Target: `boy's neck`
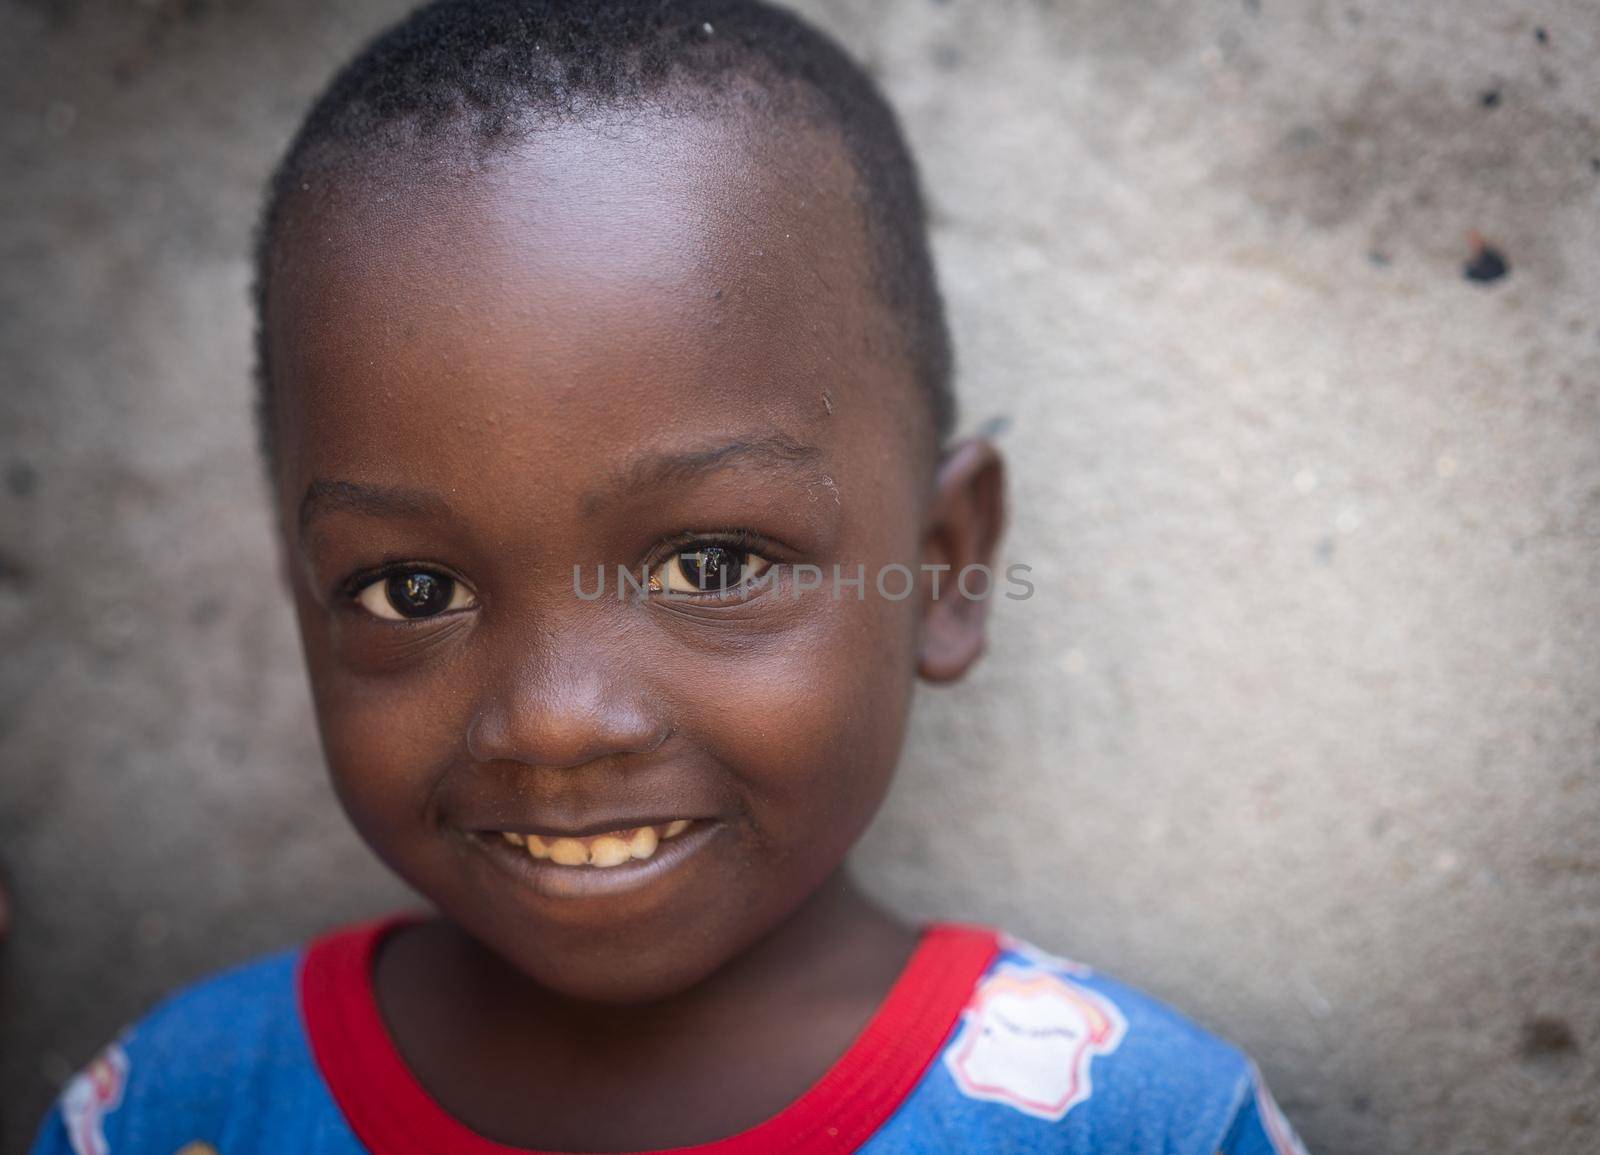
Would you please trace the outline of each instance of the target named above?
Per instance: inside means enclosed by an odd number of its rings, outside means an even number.
[[[841,868],[784,922],[693,988],[648,1004],[613,1005],[566,998],[542,987],[444,919],[396,932],[379,952],[375,982],[384,1017],[411,1070],[446,1109],[480,1132],[517,1145],[548,1148],[610,1141],[611,1149],[635,1150],[707,1140],[754,1125],[802,1093],[850,1043],[891,988],[917,945],[918,934],[865,897]],[[549,1110],[534,1110],[525,1121],[503,1111],[509,1085],[545,1087],[554,1102],[604,1104],[613,1096],[673,1099],[691,1086],[754,1057],[770,1067],[771,1085],[749,1089],[744,1101],[719,1104],[720,1117],[676,1119],[683,1132],[585,1135],[548,1132]],[[624,1085],[599,1087],[594,1072],[633,1072]],[[560,1086],[566,1072],[573,1072],[573,1086]]]

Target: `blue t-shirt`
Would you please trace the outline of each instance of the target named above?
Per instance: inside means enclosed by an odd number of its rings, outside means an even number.
[[[916,951],[867,1027],[821,1079],[783,1112],[734,1137],[676,1151],[703,1155],[753,1155],[860,1152],[870,1155],[929,1155],[936,1152],[1080,1155],[1307,1155],[1247,1055],[1150,996],[1084,966],[985,927],[928,923]],[[38,1135],[32,1155],[523,1155],[525,1150],[492,1142],[447,1114],[412,1076],[386,1032],[370,980],[377,945],[403,917],[342,929],[308,945],[221,974],[173,995],[109,1045],[65,1088]]]

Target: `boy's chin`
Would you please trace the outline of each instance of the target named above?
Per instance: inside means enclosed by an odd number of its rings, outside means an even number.
[[[685,993],[711,976],[742,950],[741,937],[719,928],[683,927],[662,932],[619,928],[617,935],[572,937],[569,932],[553,933],[536,925],[514,925],[479,929],[461,928],[546,993],[572,1000],[620,1006],[654,1003]]]

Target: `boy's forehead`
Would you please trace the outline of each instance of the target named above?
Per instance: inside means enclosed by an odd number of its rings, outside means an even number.
[[[692,442],[698,430],[772,428],[843,447],[856,438],[898,429],[909,450],[919,402],[890,317],[877,295],[855,173],[841,145],[810,129],[760,133],[748,119],[638,115],[610,123],[569,123],[531,133],[525,143],[472,169],[434,162],[404,173],[368,167],[306,187],[292,204],[274,272],[268,311],[281,448],[292,477],[347,463],[348,456],[394,455],[428,432],[440,449],[457,432],[465,449],[502,421],[526,418],[593,434],[641,425]]]

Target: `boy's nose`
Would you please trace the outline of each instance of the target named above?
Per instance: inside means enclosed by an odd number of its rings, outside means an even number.
[[[593,653],[567,656],[562,660],[515,667],[477,707],[466,734],[468,752],[476,762],[513,761],[533,766],[562,768],[579,766],[598,759],[632,753],[646,753],[662,745],[670,731],[670,721],[651,706],[658,701],[626,661]]]

